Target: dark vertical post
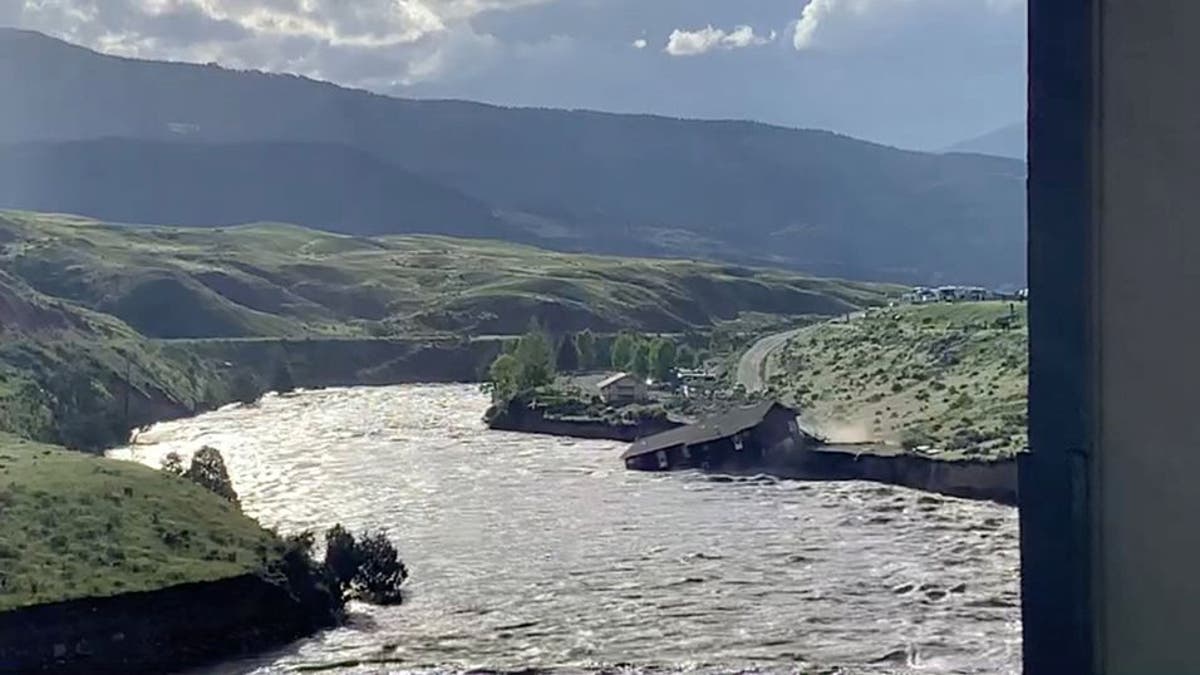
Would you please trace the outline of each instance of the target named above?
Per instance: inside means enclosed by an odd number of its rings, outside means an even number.
[[[1029,7],[1029,327],[1030,333],[1029,412],[1030,454],[1020,460],[1020,488],[1025,675],[1085,675],[1096,672],[1094,641],[1095,609],[1092,605],[1091,497],[1089,488],[1095,442],[1092,395],[1095,369],[1092,323],[1094,315],[1094,152],[1097,0],[1030,0]]]

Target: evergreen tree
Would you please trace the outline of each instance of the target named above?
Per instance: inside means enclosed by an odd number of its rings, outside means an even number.
[[[574,338],[569,335],[562,337],[560,342],[556,359],[557,370],[560,372],[577,372],[580,368],[580,363],[581,359]]]

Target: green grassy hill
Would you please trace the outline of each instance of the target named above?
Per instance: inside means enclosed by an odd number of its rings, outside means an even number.
[[[0,611],[26,605],[168,587],[177,583],[219,579],[262,569],[281,552],[281,541],[221,498],[186,480],[133,463],[109,460],[0,435]]]
[[[553,331],[627,329],[668,332],[709,326],[745,312],[834,315],[883,301],[895,289],[886,285],[825,280],[789,273],[697,262],[573,255],[490,241],[421,236],[367,238],[331,234],[288,225],[264,224],[212,229],[115,226],[73,217],[0,211],[0,266],[39,293],[116,317],[147,337],[162,338],[407,334],[438,332],[489,334],[521,333],[534,315]]]
[[[872,310],[865,318],[814,325],[797,335],[767,364],[771,389],[801,406],[806,418],[836,441],[884,441],[910,447],[927,446],[945,456],[1007,456],[1026,448],[1026,388],[1028,335],[1024,307],[1003,302],[939,304]]]

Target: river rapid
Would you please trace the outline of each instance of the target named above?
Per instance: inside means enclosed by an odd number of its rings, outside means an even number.
[[[327,390],[267,398],[257,407],[232,407],[191,419],[159,424],[113,455],[157,466],[168,451],[186,456],[205,444],[222,450],[246,513],[284,533],[333,525],[388,530],[411,572],[406,604],[388,609],[353,604],[351,623],[267,655],[216,665],[204,673],[278,673],[314,670],[342,673],[452,672],[535,669],[615,672],[1018,673],[1020,657],[1017,515],[1014,509],[866,483],[815,483],[681,473],[660,475],[627,472],[617,458],[624,445],[487,431],[480,419],[487,402],[474,386],[431,385]]]

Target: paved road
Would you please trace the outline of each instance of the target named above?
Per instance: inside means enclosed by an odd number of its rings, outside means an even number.
[[[821,324],[812,325],[766,336],[755,343],[742,355],[738,365],[736,383],[742,385],[748,393],[765,390],[769,383],[769,364],[771,355],[781,348],[794,337]],[[848,316],[852,320],[864,317],[864,312],[857,312]],[[831,322],[844,321],[841,316]]]

